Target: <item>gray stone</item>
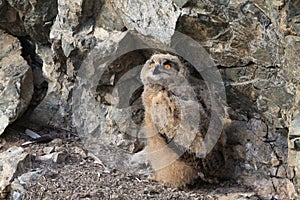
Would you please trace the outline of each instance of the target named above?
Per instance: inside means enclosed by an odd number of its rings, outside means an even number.
[[[189,2],[191,1],[189,0],[173,0],[173,1],[178,7],[182,7]]]
[[[45,147],[44,146],[43,151],[45,154],[49,154],[53,152],[54,151],[54,147],[52,146],[48,146],[50,147]]]
[[[135,30],[140,33],[147,36],[151,36],[164,43],[169,43],[170,39],[174,32],[178,16],[180,15],[180,11],[176,10],[170,1],[146,1],[142,0],[142,1],[135,0],[133,1],[124,2],[122,1],[111,1],[113,8],[117,10],[125,26],[130,30]]]
[[[18,39],[5,33],[0,30],[0,45],[1,49],[0,56],[0,136],[7,126],[13,122],[20,116],[22,115],[27,108],[29,104],[33,94],[33,80],[32,73],[31,69],[21,55],[21,45]]]
[[[57,138],[53,139],[50,143],[49,141],[49,145],[59,146],[62,145],[63,141],[63,140],[59,138]]]
[[[18,177],[14,178],[13,182],[11,184],[11,199],[14,200],[19,200],[24,199],[24,193],[27,191],[30,184],[31,183],[35,181],[41,177],[45,174],[45,171],[43,170],[36,170],[38,171],[28,172],[23,174]]]
[[[36,156],[35,160],[40,161],[46,162],[50,162],[51,164],[51,162],[60,164],[64,162],[68,155],[67,152],[63,151],[59,151],[61,152],[55,152],[48,154],[40,156]]]
[[[30,157],[28,153],[24,151],[24,148],[14,146],[1,153],[0,154],[0,198],[3,199],[5,198],[9,191],[9,186],[13,180],[14,177],[18,174],[22,173],[22,170],[25,170],[25,166],[28,166],[30,163]]]
[[[58,1],[58,12],[56,16],[55,21],[51,29],[50,35],[50,39],[55,40],[61,41],[61,47],[65,56],[69,57],[70,53],[79,45],[75,39],[74,31],[78,31],[82,25],[86,22],[91,15],[93,15],[93,9],[97,9],[94,6],[98,7],[101,6],[101,3],[97,4],[91,0],[85,1],[81,0],[76,2],[68,1]],[[87,33],[83,34],[86,35]]]
[[[42,47],[37,49],[37,53],[43,61],[43,74],[47,80],[48,84],[47,92],[41,103],[37,105],[29,117],[31,121],[36,123],[45,125],[52,121],[55,126],[66,127],[71,122],[68,122],[67,114],[69,110],[68,97],[69,93],[71,89],[70,83],[67,81],[63,83],[58,82],[59,79],[64,79],[61,71],[62,64],[54,60],[55,54],[49,47]]]
[[[263,139],[257,125],[262,123],[255,119],[251,119],[249,123],[238,121],[233,121],[226,129],[226,143],[224,153],[228,159],[226,165],[225,163],[223,174],[221,176],[227,175],[232,176],[239,182],[250,187],[255,187],[259,194],[266,198],[271,198],[275,191],[272,182],[276,182],[280,186],[276,191],[281,193],[279,197],[286,197],[287,188],[282,186],[287,184],[285,178],[287,174],[279,158],[275,148],[272,148],[270,144]],[[292,186],[291,181],[289,186]],[[253,129],[249,130],[248,127]],[[280,147],[279,143],[276,144]],[[264,137],[268,137],[266,134]]]
[[[85,158],[83,159],[87,158],[88,154],[89,153],[85,150],[81,148],[76,146],[76,147],[73,148],[74,153],[79,154],[81,156],[83,157],[81,158]]]
[[[0,6],[0,16],[1,20],[0,25],[1,29],[6,30],[13,35],[24,36],[26,35],[26,33],[24,25],[21,18],[22,18],[22,13],[19,14],[17,10],[10,5],[7,0],[2,0]]]
[[[13,35],[22,36],[30,35],[34,40],[40,43],[46,44],[48,41],[50,28],[57,13],[57,1],[40,1],[42,0],[34,1],[27,1],[21,2],[13,0],[4,0],[2,5],[2,9],[6,11],[0,13],[5,15],[1,18],[0,27]]]
[[[40,124],[51,124],[59,127],[70,128],[71,126],[71,107],[70,103],[71,93],[73,87],[74,75],[74,68],[78,69],[85,55],[85,51],[90,50],[95,44],[95,38],[92,34],[94,27],[92,18],[103,4],[97,3],[91,0],[86,1],[69,2],[61,1],[57,1],[57,14],[48,36],[51,41],[51,47],[46,45],[39,45],[36,52],[43,62],[43,74],[48,83],[48,90],[42,102],[36,106],[30,118],[32,122]],[[71,57],[71,54],[76,55]]]

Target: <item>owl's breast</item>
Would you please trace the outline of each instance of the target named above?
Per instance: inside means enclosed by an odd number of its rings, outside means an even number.
[[[159,134],[165,139],[167,144],[174,146],[181,151],[197,151],[202,145],[202,134],[199,128],[200,121],[201,119],[199,107],[199,103],[193,100],[189,100],[179,97],[172,92],[165,89],[159,88],[145,88],[143,95],[143,102],[145,106],[145,111],[148,115],[151,120],[152,125],[154,126],[158,134]]]
[[[160,134],[164,134],[168,140],[170,140],[174,138],[176,134],[176,125],[180,123],[181,119],[180,112],[180,110],[173,96],[167,91],[159,91],[153,96],[150,108],[151,117],[154,124]]]

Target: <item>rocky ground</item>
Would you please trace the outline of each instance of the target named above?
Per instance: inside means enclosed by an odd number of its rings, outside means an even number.
[[[223,182],[216,185],[200,182],[192,186],[184,188],[172,188],[152,181],[147,177],[133,175],[116,169],[108,169],[96,158],[83,147],[79,137],[72,133],[63,130],[46,127],[41,130],[36,132],[43,136],[51,136],[51,139],[47,140],[43,143],[39,143],[23,145],[24,150],[31,159],[20,160],[16,169],[9,169],[16,171],[11,180],[11,182],[6,189],[7,193],[2,193],[3,199],[62,199],[210,199],[261,199],[250,189],[231,182]],[[4,135],[1,135],[0,142],[0,152],[2,155],[12,153],[9,149],[14,146],[21,147],[23,143],[32,139],[25,134],[24,128],[9,127]]]

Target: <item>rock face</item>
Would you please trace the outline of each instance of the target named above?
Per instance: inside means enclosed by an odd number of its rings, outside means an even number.
[[[48,90],[44,98],[34,109],[31,116],[31,121],[42,124],[49,124],[66,128],[72,128],[72,115],[79,132],[101,139],[101,144],[110,144],[112,148],[106,150],[111,153],[115,152],[116,157],[108,158],[107,153],[102,153],[107,162],[123,161],[124,157],[131,159],[131,154],[143,148],[143,141],[138,134],[138,127],[142,123],[143,109],[139,98],[142,90],[139,80],[134,78],[139,73],[138,68],[156,49],[165,50],[164,46],[170,44],[174,33],[180,32],[194,39],[207,50],[217,65],[222,76],[226,90],[228,111],[230,122],[224,131],[227,138],[221,151],[226,161],[225,166],[213,175],[222,178],[233,178],[238,182],[252,187],[264,197],[268,198],[295,199],[300,186],[299,161],[299,97],[299,67],[300,59],[298,55],[300,49],[299,0],[284,0],[250,1],[242,0],[222,1],[170,0],[149,2],[141,0],[127,2],[114,0],[86,1],[27,1],[23,5],[18,1],[4,0],[0,2],[1,18],[0,27],[15,36],[27,36],[35,42],[36,48],[33,54],[41,60],[43,75],[48,83]],[[116,107],[116,90],[125,79],[132,88],[126,106]],[[134,43],[129,43],[130,31],[134,31],[138,38]],[[6,125],[18,115],[13,115],[2,120]],[[128,52],[134,45],[145,48]],[[99,78],[90,88],[93,78]],[[129,130],[135,130],[136,134],[127,134]],[[97,77],[98,69],[103,73]],[[150,48],[142,43],[151,44]]]
[[[20,36],[24,36],[29,35],[33,38],[35,38],[35,41],[41,43],[47,43],[47,39],[49,38],[49,33],[51,25],[52,27],[53,20],[57,14],[57,1],[51,0],[53,1],[30,1],[20,2],[12,0],[2,0],[0,6],[1,14],[1,18],[0,27],[5,30],[14,35]]]
[[[33,78],[31,69],[27,63],[21,55],[21,45],[17,38],[11,36],[1,31],[0,34],[0,45],[1,49],[0,58],[0,135],[2,134],[5,128],[19,117],[27,108],[29,104],[32,97],[33,91]]]

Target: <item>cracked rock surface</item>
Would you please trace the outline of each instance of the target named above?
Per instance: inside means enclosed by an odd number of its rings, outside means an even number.
[[[218,67],[226,90],[228,118],[229,122],[224,129],[224,141],[218,151],[225,157],[225,165],[208,174],[219,180],[228,180],[243,186],[263,199],[299,199],[300,177],[300,135],[299,131],[300,105],[300,56],[300,25],[299,0],[255,0],[251,1],[241,0],[157,0],[150,2],[143,0],[126,1],[106,0],[66,1],[62,0],[42,1],[29,1],[1,0],[0,5],[0,135],[16,118],[25,127],[49,125],[69,130],[77,129],[79,135],[89,135],[89,139],[100,138],[93,153],[103,156],[101,160],[110,167],[125,166],[122,170],[128,172],[132,165],[123,166],[126,160],[139,157],[136,153],[144,148],[145,142],[137,132],[143,120],[143,108],[140,96],[143,89],[137,77],[141,66],[154,52],[165,52],[164,46],[170,44],[173,34],[177,31],[189,36],[204,47]],[[77,198],[82,188],[74,188],[62,180],[68,175],[65,167],[61,166],[63,176],[55,180],[60,184],[64,184],[65,190],[56,196],[62,195]],[[116,88],[121,90],[124,82],[130,85],[133,92],[122,103],[127,106],[115,106]],[[157,191],[162,194],[167,191],[176,196],[180,191],[164,190],[162,186],[149,181],[141,197],[148,198]],[[111,181],[121,180],[116,188],[124,188],[129,177],[123,179],[117,171],[115,176],[110,173]],[[104,198],[120,198],[119,194],[103,192],[113,183],[105,184],[100,176]],[[151,44],[151,48],[139,49],[122,55],[136,44],[140,45]],[[138,163],[142,174],[151,174],[148,163]],[[83,136],[82,141],[87,149],[92,150],[92,141]],[[103,194],[96,189],[83,197],[99,197]],[[73,166],[85,174],[92,165]],[[133,35],[137,35],[134,45],[128,42]],[[46,181],[42,185],[52,181],[51,176],[46,176]],[[134,178],[129,178],[132,184],[138,184]],[[90,87],[92,78],[96,78],[94,85]],[[203,198],[195,189],[196,197]],[[100,67],[102,75],[95,74]],[[137,134],[127,134],[134,129]],[[92,60],[90,54],[97,53]],[[49,191],[55,191],[54,187],[49,187]],[[210,190],[207,194],[216,194]],[[113,60],[107,59],[116,55]],[[242,195],[238,198],[248,198]]]

